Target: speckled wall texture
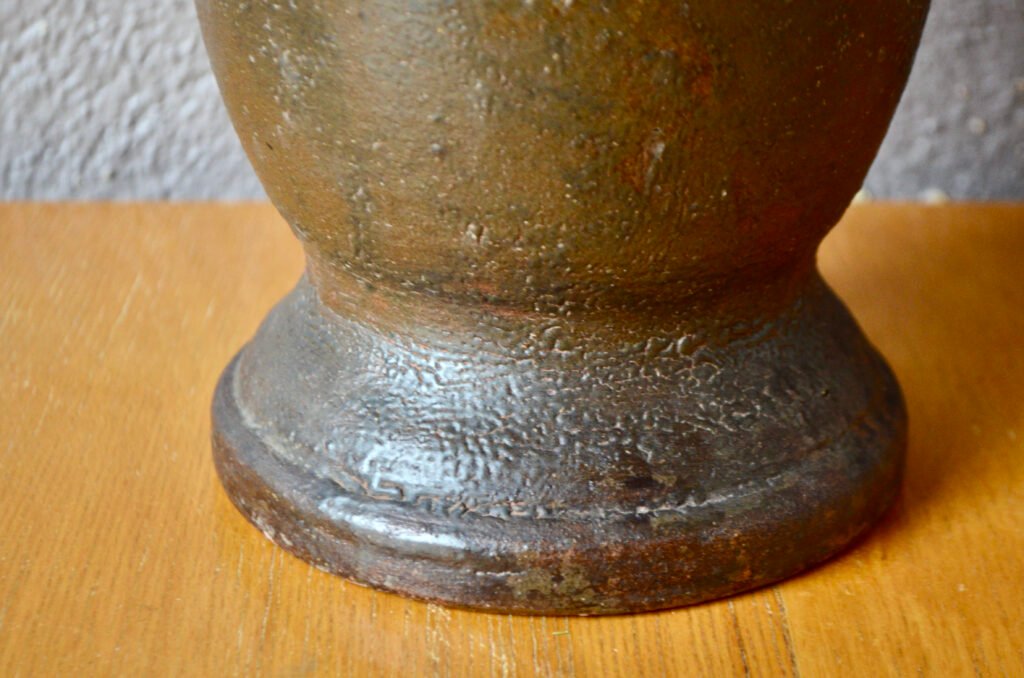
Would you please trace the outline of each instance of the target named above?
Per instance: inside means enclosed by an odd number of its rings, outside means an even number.
[[[264,196],[230,127],[207,64],[190,0],[0,0],[0,199],[233,199]],[[866,183],[867,193],[878,198],[1024,199],[1024,0],[936,0],[911,82],[885,143]]]

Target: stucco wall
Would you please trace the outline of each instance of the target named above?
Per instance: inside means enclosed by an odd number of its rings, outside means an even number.
[[[229,125],[205,57],[190,0],[0,0],[0,199],[230,199],[259,197],[263,194]],[[910,86],[866,186],[876,197],[1024,199],[1024,0],[933,0],[933,10]]]

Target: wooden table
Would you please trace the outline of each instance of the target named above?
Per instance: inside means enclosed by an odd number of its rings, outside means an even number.
[[[219,371],[301,273],[301,250],[275,212],[266,205],[10,205],[0,207],[0,622],[0,676],[139,675],[584,675],[1023,676],[1024,665],[1024,206],[856,207],[825,244],[820,259],[824,271],[894,367],[905,389],[912,421],[908,478],[901,502],[878,529],[848,553],[800,578],[729,600],[664,613],[596,619],[525,618],[454,611],[371,591],[325,574],[277,549],[239,516],[220,489],[210,461],[208,404]]]

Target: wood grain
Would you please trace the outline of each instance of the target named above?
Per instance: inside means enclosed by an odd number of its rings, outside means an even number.
[[[28,205],[0,206],[0,637],[0,675],[194,675],[661,676],[1024,675],[1024,272],[1024,206],[869,206],[854,208],[822,248],[821,267],[892,364],[905,389],[911,417],[910,461],[904,497],[882,526],[848,553],[803,576],[735,599],[664,613],[596,619],[524,618],[453,611],[367,590],[316,570],[273,546],[239,516],[220,490],[209,457],[209,399],[219,372],[269,308],[297,280],[302,264],[300,247],[267,205]]]

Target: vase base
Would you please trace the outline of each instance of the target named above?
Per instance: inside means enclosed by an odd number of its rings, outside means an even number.
[[[691,604],[758,587],[798,573],[843,549],[879,519],[898,493],[905,449],[905,416],[900,392],[888,369],[829,290],[814,282],[786,319],[718,348],[640,343],[641,360],[592,352],[584,368],[538,354],[529,362],[515,351],[423,348],[326,312],[305,281],[270,316],[256,337],[226,368],[214,398],[214,457],[223,486],[238,509],[274,542],[322,569],[380,589],[447,605],[511,613],[594,615],[652,610]]]

